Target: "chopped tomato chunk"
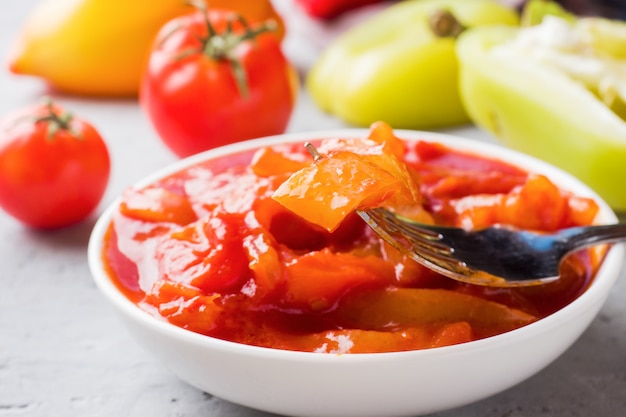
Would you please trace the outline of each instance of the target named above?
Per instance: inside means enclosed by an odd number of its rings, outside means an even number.
[[[197,289],[179,283],[167,281],[159,281],[153,288],[146,298],[146,302],[155,306],[161,315],[165,317],[171,322],[181,327],[197,332],[204,333],[216,327],[217,323],[217,319],[221,312],[221,308],[214,301],[220,297],[215,294],[207,296]]]
[[[531,175],[524,184],[516,187],[506,194],[485,194],[466,197],[456,200],[454,204],[457,209],[457,224],[469,228],[482,228],[497,223],[511,225],[521,229],[551,231],[564,227],[580,224],[589,224],[597,212],[597,205],[590,200],[578,199],[574,201],[566,194],[560,190],[543,175]]]
[[[553,231],[560,227],[562,220],[566,214],[567,206],[567,202],[565,198],[557,187],[543,175],[534,175],[529,177],[528,181],[522,186],[516,189],[507,196],[504,206],[502,210],[503,222],[525,229]]]
[[[156,253],[159,271],[165,279],[175,280],[196,287],[207,293],[223,291],[233,291],[244,282],[248,272],[248,258],[244,250],[237,220],[239,216],[220,213],[194,223],[182,229],[172,232],[169,237],[161,242]]]

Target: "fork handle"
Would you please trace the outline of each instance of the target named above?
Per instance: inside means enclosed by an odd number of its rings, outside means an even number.
[[[609,225],[603,225],[580,227],[576,227],[563,230],[558,233],[566,239],[570,250],[586,247],[602,243],[611,243],[626,240],[626,224],[611,224]]]

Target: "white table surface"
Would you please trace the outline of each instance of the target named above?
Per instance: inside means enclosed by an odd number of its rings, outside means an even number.
[[[0,417],[122,417],[258,417],[270,415],[226,402],[183,383],[136,344],[119,321],[92,281],[87,266],[86,245],[95,217],[124,188],[176,158],[159,141],[135,100],[99,100],[53,95],[54,99],[71,111],[91,121],[100,131],[109,145],[112,158],[112,175],[108,190],[97,212],[87,221],[74,227],[50,233],[33,232],[0,211]],[[523,383],[496,396],[462,408],[437,414],[437,417],[624,416],[626,408],[626,277],[622,276],[598,317],[573,347],[541,372]],[[0,114],[37,101],[48,92],[39,80],[11,75],[3,63],[0,72]],[[0,11],[0,55],[5,58],[10,43],[36,0],[22,0],[18,2],[3,1]],[[303,92],[288,131],[320,130],[347,127],[342,122],[319,112]],[[490,139],[484,134],[470,126],[451,131],[478,139]],[[296,46],[293,39],[290,44],[300,55],[308,50]]]

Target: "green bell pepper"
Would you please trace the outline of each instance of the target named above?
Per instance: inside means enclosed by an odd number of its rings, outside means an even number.
[[[384,120],[395,128],[421,129],[448,126],[470,122],[461,102],[458,90],[458,63],[455,51],[456,35],[464,28],[495,24],[519,25],[518,13],[493,0],[408,0],[395,4],[345,32],[324,50],[308,74],[306,84],[313,100],[322,109],[351,124],[365,126],[379,120]],[[432,15],[442,11],[448,11],[452,14],[437,14],[439,25],[451,24],[448,29],[437,25],[438,36],[434,33],[429,22],[436,20]]]
[[[626,60],[626,23],[598,18],[582,18],[571,21],[548,15],[540,24],[525,28],[505,28],[501,27],[481,28],[462,34],[457,43],[457,51],[460,62],[460,90],[464,105],[475,124],[490,132],[505,145],[540,158],[570,172],[589,185],[617,211],[626,211]]]

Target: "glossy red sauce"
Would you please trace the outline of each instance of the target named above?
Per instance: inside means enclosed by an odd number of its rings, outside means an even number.
[[[143,310],[193,332],[240,343],[282,349],[336,353],[381,352],[420,349],[466,342],[502,333],[533,322],[560,309],[580,295],[590,283],[598,260],[590,251],[571,256],[563,267],[561,280],[542,286],[510,289],[473,286],[442,277],[408,259],[381,241],[356,215],[349,215],[333,233],[304,221],[272,199],[272,192],[296,170],[312,163],[301,143],[269,149],[246,152],[204,162],[169,176],[142,189],[128,189],[106,236],[103,256],[108,273],[120,290]],[[546,230],[591,223],[598,209],[593,201],[564,193],[547,180],[496,160],[458,152],[441,145],[425,142],[406,142],[405,163],[419,174],[423,205],[437,223],[481,226],[498,221],[516,223],[521,227]]]

